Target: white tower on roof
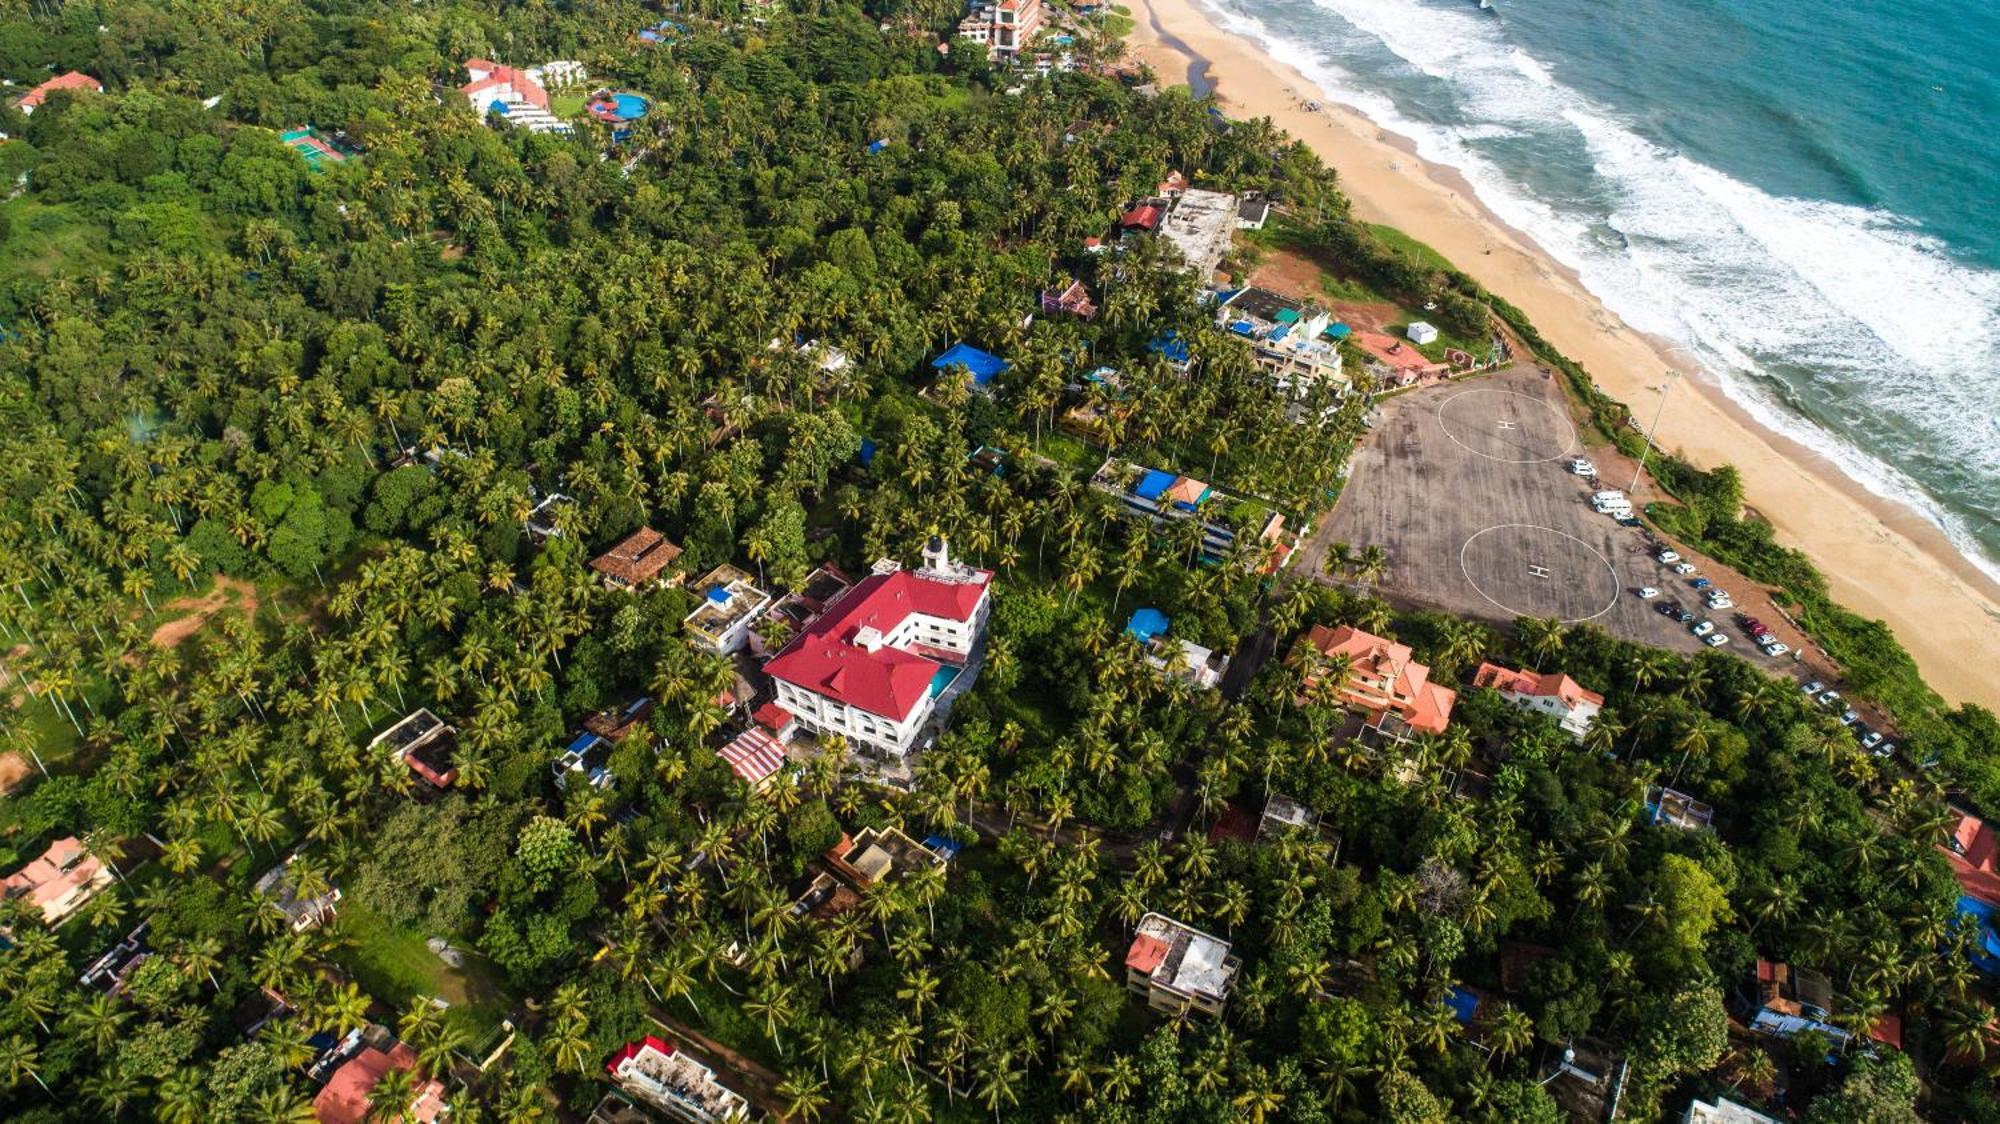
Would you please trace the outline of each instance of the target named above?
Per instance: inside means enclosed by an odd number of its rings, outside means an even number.
[[[923,551],[924,570],[929,573],[941,575],[951,574],[952,570],[946,539],[939,535],[932,535],[927,541]]]

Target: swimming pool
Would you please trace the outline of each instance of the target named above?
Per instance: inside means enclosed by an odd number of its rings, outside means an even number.
[[[626,120],[635,120],[646,115],[650,107],[647,98],[635,93],[621,92],[614,95],[612,99],[617,117]]]

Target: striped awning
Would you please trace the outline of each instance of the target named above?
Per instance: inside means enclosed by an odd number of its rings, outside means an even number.
[[[751,729],[736,738],[718,751],[718,755],[727,762],[736,775],[753,788],[759,787],[780,768],[785,758],[783,745],[763,729]]]

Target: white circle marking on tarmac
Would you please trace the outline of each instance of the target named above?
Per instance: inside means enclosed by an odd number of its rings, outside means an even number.
[[[1511,523],[1493,525],[1476,532],[1465,540],[1459,555],[1461,572],[1475,591],[1491,604],[1516,617],[1535,615],[1505,604],[1486,592],[1472,575],[1466,561],[1466,554],[1473,542],[1490,532],[1516,529],[1548,532],[1570,541],[1583,548],[1603,564],[1612,581],[1612,596],[1602,609],[1586,616],[1562,619],[1561,623],[1568,624],[1585,622],[1603,616],[1615,608],[1622,593],[1621,583],[1614,566],[1603,554],[1579,538],[1555,528],[1536,524]]]
[[[1502,463],[1523,464],[1553,461],[1568,455],[1577,446],[1579,439],[1574,425],[1568,417],[1546,400],[1529,394],[1493,387],[1477,387],[1464,390],[1440,401],[1436,408],[1437,420],[1446,437],[1461,448],[1477,456]],[[1527,400],[1540,406],[1558,418],[1569,437],[1561,450],[1549,456],[1512,458],[1499,456],[1476,449],[1453,434],[1445,419],[1444,409],[1451,403],[1472,394],[1500,394]]]

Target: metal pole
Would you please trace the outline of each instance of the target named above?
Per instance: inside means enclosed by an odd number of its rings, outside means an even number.
[[[1662,386],[1660,403],[1656,409],[1655,417],[1645,436],[1645,446],[1636,468],[1632,482],[1627,493],[1636,494],[1637,485],[1645,467],[1645,462],[1651,451],[1653,444],[1653,439],[1669,393],[1674,382],[1679,376],[1679,372],[1670,369],[1666,372],[1667,382]]]

